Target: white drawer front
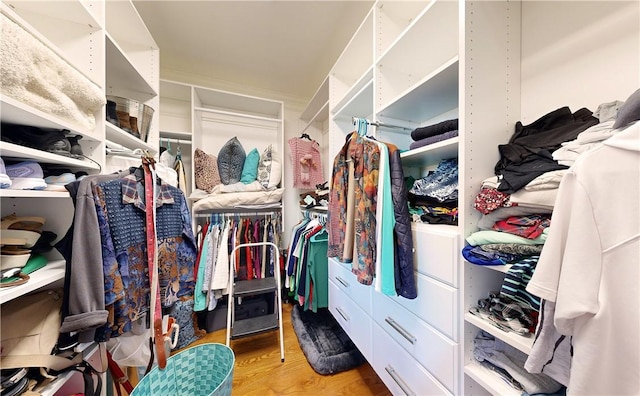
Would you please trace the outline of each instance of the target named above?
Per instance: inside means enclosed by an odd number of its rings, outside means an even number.
[[[460,252],[458,245],[459,236],[457,232],[448,233],[440,230],[433,230],[433,227],[416,224],[412,227],[412,232],[414,247],[414,265],[418,272],[425,274],[448,284],[454,287],[458,287],[458,259]]]
[[[372,348],[371,329],[372,319],[349,298],[342,292],[334,282],[329,282],[329,310],[364,356],[370,362],[372,359]]]
[[[458,363],[458,344],[453,342],[435,330],[430,326],[410,312],[399,306],[389,298],[379,293],[373,293],[374,319],[395,341],[403,347],[451,392],[457,394],[458,381],[456,368]]]
[[[344,264],[339,262],[334,259],[329,259],[329,280],[335,283],[337,287],[341,290],[361,307],[367,314],[371,314],[371,297],[373,285],[365,285],[358,282],[355,275],[351,271],[350,264]]]
[[[381,327],[374,323],[373,328],[373,335],[376,347],[374,353],[373,367],[378,375],[394,395],[450,395],[451,393],[441,384],[426,370],[394,341]]]
[[[390,297],[396,302],[406,308],[454,341],[458,342],[458,333],[457,329],[458,317],[458,289],[453,288],[426,276],[422,274],[416,273],[416,284],[418,296],[416,299],[408,299],[401,297]]]

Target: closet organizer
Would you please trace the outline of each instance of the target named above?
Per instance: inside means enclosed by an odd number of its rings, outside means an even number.
[[[19,94],[3,80],[1,97],[2,121],[26,126],[70,131],[70,135],[77,135],[84,157],[73,158],[4,141],[0,142],[0,153],[6,165],[12,161],[34,160],[43,167],[58,167],[94,175],[104,172],[110,162],[105,153],[105,139],[130,149],[143,149],[153,154],[157,153],[158,123],[157,116],[152,120],[147,140],[143,141],[106,121],[105,95],[133,98],[158,111],[159,73],[159,49],[131,1],[99,2],[90,5],[83,1],[41,2],[4,1],[0,3],[3,22],[2,45],[9,44],[11,38],[20,37],[12,32],[4,36],[12,26],[18,26],[26,33],[19,45],[20,55],[11,61],[3,59],[3,67],[14,67],[34,78],[30,87],[37,87],[42,75],[33,61],[20,64],[19,59],[44,47],[48,61],[61,67],[66,82],[74,81],[76,90],[70,97],[78,97],[78,93],[97,92],[102,102],[87,115],[63,114],[29,100],[29,93]],[[39,216],[46,219],[42,229],[57,234],[54,244],[63,237],[73,222],[74,210],[73,197],[66,191],[1,189],[0,194],[2,217],[15,213],[19,216]],[[19,299],[24,295],[39,290],[63,287],[65,283],[65,259],[56,248],[45,254],[48,263],[42,268],[30,274],[30,280],[24,284],[0,289],[0,304]],[[44,395],[80,393],[85,388],[81,375],[75,371],[60,376],[40,391]],[[82,343],[77,347],[94,366],[100,368],[100,359],[95,342]],[[90,296],[103,291],[104,286],[88,291]],[[87,101],[80,104],[79,108],[87,108]],[[72,313],[82,314],[85,307]],[[61,97],[55,108],[65,100]],[[3,76],[14,75],[3,71]]]
[[[467,237],[476,232],[482,215],[473,205],[485,179],[492,176],[500,158],[499,145],[508,144],[518,121],[526,126],[549,112],[569,105],[573,113],[583,107],[595,112],[600,104],[628,98],[640,85],[640,33],[639,28],[640,6],[636,1],[610,2],[569,2],[505,1],[483,2],[434,0],[410,2],[376,1],[302,114],[306,132],[322,134],[322,147],[328,164],[341,154],[346,140],[353,132],[352,116],[370,120],[370,134],[379,142],[392,142],[400,148],[404,175],[418,181],[436,171],[445,160],[457,163],[457,210],[451,224],[415,222],[410,225],[414,248],[414,273],[417,295],[415,299],[387,296],[360,282],[339,248],[329,260],[329,308],[393,394],[521,394],[494,371],[482,366],[474,356],[474,341],[481,330],[528,356],[534,338],[503,330],[468,311],[494,291],[499,291],[507,275],[508,265],[475,265],[461,256]],[[457,119],[457,131],[444,140],[416,147],[411,131]],[[616,70],[605,83],[599,76],[607,69]]]

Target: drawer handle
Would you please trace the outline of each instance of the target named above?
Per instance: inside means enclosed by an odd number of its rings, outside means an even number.
[[[414,396],[416,395],[406,383],[395,371],[391,366],[389,366],[385,367],[385,369],[392,378],[398,385],[406,395],[410,396]]]
[[[406,339],[412,344],[413,344],[418,340],[413,335],[406,330],[394,320],[392,318],[388,317],[385,320],[390,326]]]
[[[345,287],[349,287],[350,286],[349,283],[338,276],[335,276],[335,279]]]
[[[336,311],[341,315],[339,316],[342,316],[344,320],[348,322],[349,321],[349,317],[338,307],[336,307]]]

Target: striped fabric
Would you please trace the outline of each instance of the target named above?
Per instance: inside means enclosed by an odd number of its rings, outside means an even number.
[[[507,297],[517,302],[525,307],[530,308],[538,312],[540,309],[540,298],[536,297],[525,290],[533,274],[539,258],[537,255],[524,258],[513,264],[506,274],[499,295]]]

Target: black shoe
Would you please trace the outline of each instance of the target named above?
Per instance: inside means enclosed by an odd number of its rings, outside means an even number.
[[[107,121],[116,126],[120,127],[117,114],[116,111],[116,105],[115,101],[107,100],[106,111],[107,109],[106,119]]]
[[[11,143],[28,147],[61,155],[75,157],[71,153],[71,144],[66,135],[67,130],[44,129],[31,126],[1,123],[1,137],[2,141],[6,141]]]
[[[76,156],[80,158],[84,157],[83,153],[82,148],[78,142],[82,137],[81,135],[76,135],[74,136],[67,136],[67,138],[70,144],[70,154]]]

